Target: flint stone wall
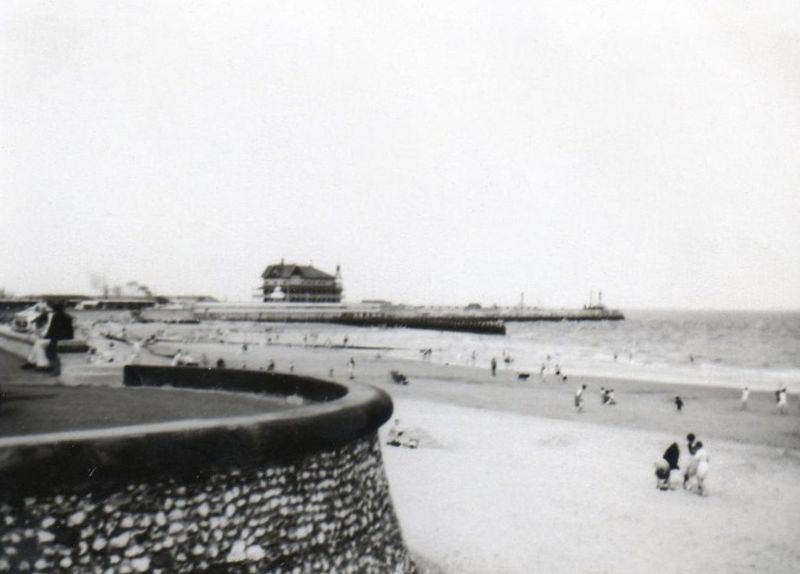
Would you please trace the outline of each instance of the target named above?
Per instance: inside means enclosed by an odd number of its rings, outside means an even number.
[[[103,480],[72,480],[71,471],[81,465],[67,463],[62,453],[53,460],[65,460],[63,482],[59,484],[57,469],[49,468],[48,486],[34,479],[32,488],[21,485],[0,493],[0,572],[123,574],[142,572],[176,574],[196,572],[219,573],[415,573],[415,568],[404,545],[383,467],[375,420],[369,408],[361,411],[345,399],[341,409],[332,401],[315,414],[303,416],[298,436],[285,435],[288,414],[273,415],[285,429],[280,435],[284,443],[299,439],[296,455],[287,454],[286,450],[254,452],[249,462],[244,452],[237,452],[236,464],[200,466],[203,457],[185,458],[192,471],[128,475],[107,471]],[[13,459],[0,455],[0,475],[23,480],[48,461],[43,452],[70,451],[70,442],[53,446],[38,443],[33,450],[17,449]],[[354,425],[348,434],[335,436],[328,448],[319,448],[319,438],[309,443],[315,417],[328,424],[343,416]],[[131,453],[146,453],[147,435],[135,439],[135,448],[128,445],[121,460],[113,460],[113,442],[91,443],[101,455],[93,460],[129,466]],[[168,433],[154,442],[172,441],[191,451],[191,433]],[[250,423],[249,434],[268,433],[271,422]],[[73,451],[80,460],[94,449],[84,446]],[[236,428],[224,427],[217,432],[235,434]],[[198,436],[207,438],[214,429],[207,429]],[[351,436],[355,428],[363,428],[359,436]],[[376,419],[382,423],[390,408]]]

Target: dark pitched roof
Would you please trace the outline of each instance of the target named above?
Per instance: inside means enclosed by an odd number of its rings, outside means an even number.
[[[274,265],[269,265],[263,273],[261,277],[265,279],[289,279],[292,275],[297,274],[306,279],[328,279],[333,280],[335,277],[311,266],[304,266],[292,264],[276,264]]]

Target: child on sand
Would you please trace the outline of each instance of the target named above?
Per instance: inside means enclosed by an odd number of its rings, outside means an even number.
[[[675,405],[678,412],[681,412],[684,404],[680,396],[676,396],[674,400]]]

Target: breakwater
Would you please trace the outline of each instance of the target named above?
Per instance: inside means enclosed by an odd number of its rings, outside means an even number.
[[[285,374],[233,370],[127,366],[124,375],[125,386],[193,388],[265,393],[304,402],[300,407],[257,415],[0,439],[0,572],[247,572],[415,572],[404,545],[383,468],[377,430],[392,414],[391,399],[379,390],[357,385],[346,385]]]

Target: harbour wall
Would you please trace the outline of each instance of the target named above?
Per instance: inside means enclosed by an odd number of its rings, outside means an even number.
[[[304,403],[298,408],[252,416],[4,438],[0,440],[0,572],[229,572],[233,573],[338,572],[413,573],[415,568],[404,545],[383,467],[377,429],[392,415],[389,395],[371,387],[341,384],[278,373],[182,368],[127,366],[124,375],[125,386],[171,386],[275,394]]]

